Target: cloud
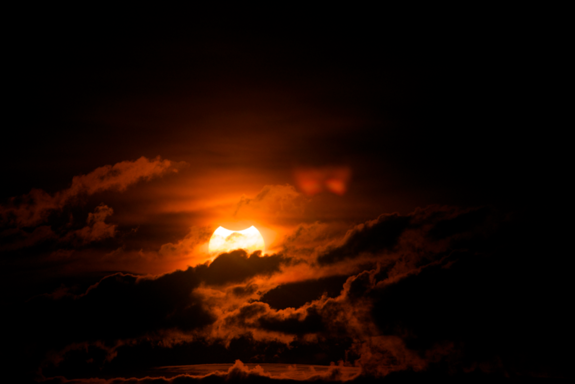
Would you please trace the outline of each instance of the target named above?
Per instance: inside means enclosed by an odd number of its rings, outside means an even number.
[[[96,207],[93,213],[89,213],[86,222],[87,226],[84,227],[75,231],[69,232],[61,241],[69,241],[75,239],[79,240],[82,245],[107,238],[116,236],[116,225],[106,223],[104,219],[113,214],[113,209],[103,204],[101,204]]]
[[[42,225],[37,227],[31,232],[26,231],[19,228],[11,228],[0,232],[0,238],[2,241],[2,245],[0,245],[0,251],[11,251],[36,245],[44,242],[56,240],[58,236],[49,225]]]
[[[511,370],[525,374],[562,377],[565,373],[556,369],[567,365],[560,344],[561,336],[558,329],[567,329],[567,317],[560,303],[565,281],[545,279],[536,256],[546,248],[535,236],[542,224],[530,219],[499,216],[493,209],[483,208],[464,210],[436,207],[415,212],[400,220],[403,230],[392,237],[375,236],[372,229],[381,222],[389,223],[387,215],[367,225],[354,227],[344,244],[352,260],[351,244],[356,252],[369,250],[376,267],[348,278],[339,297],[315,299],[299,308],[279,311],[256,303],[249,304],[238,312],[235,324],[243,327],[301,336],[309,332],[334,337],[350,336],[353,340],[351,350],[358,355],[356,362],[362,366],[366,374],[379,376],[406,370],[418,371],[430,369],[441,362],[457,370],[478,370],[484,374],[503,373]],[[535,302],[555,314],[534,313],[530,310]],[[531,234],[533,241],[525,244],[525,234]],[[542,286],[534,282],[543,277],[546,285]],[[553,299],[554,307],[544,302]],[[349,241],[350,236],[363,241]],[[377,252],[389,255],[382,259]],[[553,321],[560,327],[553,328]]]
[[[85,375],[115,377],[142,365],[207,363],[217,358],[230,363],[237,359],[249,363],[299,363],[326,364],[339,361],[360,367],[365,380],[376,377],[427,377],[434,372],[461,374],[465,373],[564,377],[566,373],[560,366],[568,366],[561,344],[569,322],[566,303],[567,279],[540,260],[559,260],[543,239],[536,236],[545,224],[533,218],[501,216],[492,208],[459,209],[447,207],[429,207],[404,215],[382,215],[377,219],[352,228],[330,252],[344,256],[324,264],[293,264],[293,259],[283,254],[263,255],[258,252],[250,255],[241,250],[221,254],[211,262],[160,276],[141,276],[118,274],[106,277],[81,294],[57,292],[32,299],[13,314],[24,338],[21,348],[37,354],[24,360],[37,367],[43,359],[43,372],[50,377],[62,374],[68,377],[78,366]],[[238,365],[235,372],[245,380],[253,370]],[[311,270],[299,277],[294,271],[303,266]],[[524,242],[526,234],[532,241]]]
[[[317,258],[318,254],[323,254],[329,249],[340,245],[342,236],[349,228],[349,224],[338,222],[325,223],[316,221],[312,223],[301,223],[294,229],[283,239],[282,244],[283,252],[291,256],[300,258],[304,260],[313,260]]]
[[[371,311],[372,305],[370,293],[376,286],[378,277],[384,277],[377,268],[371,271],[365,271],[356,276],[348,278],[340,295],[335,298],[322,297],[296,309],[274,310],[267,305],[259,302],[247,304],[228,316],[225,321],[226,326],[249,330],[255,335],[264,331],[269,333],[257,336],[269,340],[282,340],[273,334],[290,335],[284,342],[290,345],[295,344],[300,340],[308,340],[321,345],[327,345],[335,349],[337,345],[345,346],[340,355],[341,361],[355,354],[355,362],[361,366],[363,374],[373,376],[385,376],[391,372],[409,369],[421,370],[427,367],[428,362],[408,347],[400,336],[381,334],[372,319]]]
[[[62,297],[57,300],[44,296],[33,298],[26,307],[29,316],[27,321],[35,322],[35,318],[44,312],[51,314],[44,321],[31,327],[38,338],[50,338],[54,335],[59,335],[50,344],[54,347],[76,342],[112,341],[138,337],[148,333],[174,327],[188,330],[208,324],[212,321],[208,311],[202,307],[201,300],[192,295],[192,290],[201,283],[192,268],[186,271],[178,271],[155,278],[151,277],[141,277],[120,273],[108,276],[92,286],[84,294]]]
[[[66,346],[73,344],[88,345],[99,343],[114,345],[123,340],[137,340],[143,337],[161,337],[162,332],[172,329],[182,332],[190,332],[213,323],[215,318],[201,294],[194,292],[201,284],[221,286],[225,284],[245,281],[257,275],[268,275],[278,272],[281,264],[286,261],[281,255],[262,256],[257,252],[248,257],[245,251],[239,250],[230,253],[220,255],[211,263],[155,277],[119,273],[105,277],[81,294],[58,294],[42,295],[29,300],[17,315],[19,327],[27,330],[27,341],[34,343],[39,343],[57,351],[66,352]]]
[[[368,295],[374,299],[372,313],[375,323],[384,335],[392,335],[402,339],[408,349],[432,359],[434,355],[447,355],[458,362],[459,367],[478,367],[487,372],[502,372],[510,370],[531,374],[560,375],[558,371],[549,371],[549,367],[558,367],[564,358],[560,345],[562,336],[557,333],[557,329],[564,329],[566,318],[560,306],[552,309],[549,300],[557,302],[557,295],[561,295],[556,283],[542,287],[531,279],[541,276],[540,263],[534,263],[525,249],[518,248],[514,251],[524,255],[524,260],[517,260],[504,253],[504,243],[491,254],[478,254],[471,251],[454,251],[440,263],[434,263],[392,284],[381,282]],[[444,348],[447,344],[452,346],[448,354]],[[518,240],[511,238],[505,240],[513,243]]]
[[[86,175],[74,176],[69,188],[59,191],[52,195],[40,189],[33,189],[26,195],[11,199],[8,205],[0,207],[0,217],[3,222],[19,227],[30,227],[46,221],[50,212],[60,210],[65,206],[72,203],[80,196],[89,196],[107,190],[114,190],[123,191],[130,185],[142,180],[148,180],[171,171],[177,171],[177,165],[170,161],[157,158],[149,161],[145,156],[133,161],[125,161],[97,168]]]
[[[293,313],[287,316],[283,316],[278,313],[272,315],[272,313],[260,318],[258,323],[261,328],[270,331],[278,331],[286,334],[299,335],[321,332],[325,331],[324,322],[321,315],[316,307],[310,306],[300,313]]]
[[[466,239],[484,239],[500,225],[506,219],[497,215],[494,209],[487,207],[472,208],[463,210],[452,207],[431,206],[423,209],[418,209],[408,215],[401,215],[397,213],[383,214],[376,219],[351,227],[340,241],[331,243],[318,254],[317,261],[321,267],[339,263],[353,263],[354,261],[377,260],[384,263],[395,263],[396,269],[402,269],[402,263],[404,272],[414,268],[420,263],[426,263],[443,256],[442,252],[445,252],[455,245],[465,247],[471,244],[465,244]]]
[[[348,231],[341,245],[330,250],[316,259],[321,264],[331,264],[349,258],[357,257],[360,253],[374,253],[392,250],[398,242],[400,235],[410,226],[411,217],[394,214],[386,214],[379,217],[375,220],[356,226]]]
[[[273,309],[284,309],[289,307],[298,308],[309,302],[320,299],[324,294],[328,297],[335,297],[339,296],[343,286],[348,277],[344,275],[337,275],[318,279],[308,280],[278,285],[261,296],[259,300],[270,305]]]
[[[233,282],[235,283],[242,282],[256,275],[270,275],[280,271],[280,266],[290,261],[283,256],[278,254],[261,256],[261,251],[257,251],[249,256],[244,250],[236,250],[231,252],[221,254],[207,267],[200,267],[203,280],[208,284],[213,285],[220,285]]]
[[[198,262],[205,262],[204,258],[209,257],[207,249],[203,250],[197,249],[202,245],[208,242],[213,232],[213,229],[205,227],[192,227],[189,232],[185,237],[176,243],[169,243],[163,244],[158,252],[161,257],[181,257],[192,258],[191,262],[195,261]]]
[[[375,299],[372,293],[379,281],[387,281],[387,269],[378,266],[349,277],[338,275],[282,285],[258,294],[256,285],[250,283],[244,288],[234,287],[233,301],[226,293],[217,294],[219,287],[245,282],[255,278],[271,281],[272,276],[282,274],[282,268],[289,267],[291,259],[280,254],[262,256],[259,252],[249,255],[243,249],[219,255],[213,262],[154,278],[119,274],[104,279],[80,297],[64,297],[52,303],[68,308],[57,313],[81,313],[89,311],[86,315],[103,333],[77,332],[83,339],[68,338],[68,343],[97,342],[116,343],[122,340],[135,340],[152,337],[162,339],[162,333],[169,329],[195,333],[195,337],[208,338],[211,343],[222,343],[228,346],[234,341],[246,336],[250,344],[275,342],[279,345],[305,345],[307,350],[320,341],[328,347],[338,342],[342,348],[356,354],[358,361],[366,361],[366,368],[378,356],[413,356],[402,342],[388,342],[397,349],[394,353],[377,350],[381,345],[374,345],[370,356],[366,349],[373,337],[387,338],[379,332],[370,309]],[[377,235],[379,227],[388,228],[398,222],[405,226],[406,221],[413,224],[425,217],[427,213],[408,216],[387,215],[365,225],[353,227],[342,243],[350,255],[354,246],[371,250],[389,250],[389,239]],[[285,305],[290,302],[277,293],[295,294],[298,300],[291,309]],[[242,303],[240,297],[247,293],[252,300],[263,300]],[[145,319],[132,328],[128,325],[137,318]],[[271,308],[265,301],[275,301],[280,309]],[[410,362],[402,362],[395,369],[409,367]],[[395,237],[392,243],[399,247],[403,244]],[[374,244],[365,244],[352,238],[368,240]],[[105,319],[116,319],[112,323]],[[399,337],[391,334],[388,338]],[[386,372],[394,371],[388,367]],[[67,329],[74,329],[70,324]],[[79,308],[71,309],[80,304]]]
[[[245,286],[238,286],[233,288],[232,290],[233,294],[240,297],[249,296],[255,293],[256,292],[258,288],[257,284],[249,284]]]
[[[69,380],[63,377],[56,377],[43,381],[48,383],[73,384],[120,384],[179,383],[297,383],[304,381],[319,382],[345,382],[351,380],[358,383],[365,383],[361,379],[357,382],[358,374],[357,368],[333,364],[328,367],[308,365],[299,366],[295,365],[277,364],[273,366],[253,364],[251,368],[240,360],[235,360],[234,364],[216,364],[218,371],[205,374],[177,374],[171,377],[160,376],[135,378],[128,378],[100,379],[96,378],[84,379],[75,379]],[[176,372],[180,371],[179,367],[161,367],[159,372]],[[214,364],[210,366],[194,366],[192,370],[203,372],[207,368],[213,368]],[[186,370],[184,366],[182,371]]]
[[[290,185],[267,185],[253,198],[242,197],[238,203],[234,212],[234,216],[238,218],[268,217],[287,217],[302,216],[307,200]]]

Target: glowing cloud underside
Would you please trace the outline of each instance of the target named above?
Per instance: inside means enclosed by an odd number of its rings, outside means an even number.
[[[208,248],[210,253],[222,253],[237,249],[244,249],[249,253],[259,250],[264,251],[265,244],[262,236],[258,230],[253,226],[240,231],[232,231],[219,226],[214,232],[209,242]]]

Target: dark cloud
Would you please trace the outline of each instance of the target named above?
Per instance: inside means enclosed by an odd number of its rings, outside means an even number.
[[[218,285],[225,284],[232,282],[241,282],[257,275],[270,275],[279,271],[282,263],[286,263],[290,260],[279,254],[261,256],[261,251],[257,251],[249,256],[244,250],[236,250],[229,253],[224,253],[220,255],[206,267],[198,267],[204,281],[208,284]]]
[[[541,234],[548,225],[537,216],[501,215],[491,208],[459,210],[447,207],[429,207],[405,216],[388,215],[362,226],[355,226],[347,238],[356,237],[354,241],[342,242],[351,255],[351,243],[358,249],[369,250],[370,264],[358,273],[273,285],[273,276],[290,267],[290,259],[280,255],[248,254],[241,250],[221,254],[211,263],[156,277],[116,274],[105,277],[82,293],[64,289],[31,299],[14,313],[12,328],[22,330],[23,339],[11,344],[25,363],[22,369],[29,371],[40,368],[45,377],[128,377],[143,364],[150,366],[242,361],[248,363],[306,363],[325,364],[340,361],[362,367],[362,380],[383,376],[399,382],[437,377],[458,378],[474,375],[479,380],[508,376],[566,377],[568,363],[565,348],[566,332],[570,323],[567,303],[568,281],[560,257]],[[403,228],[392,242],[373,228],[382,221],[394,228]],[[266,284],[273,287],[263,294],[258,292]],[[352,263],[355,258],[343,258],[338,263]],[[256,285],[251,279],[258,276],[263,280]],[[528,245],[523,240],[527,234],[532,240]],[[252,380],[249,375],[236,380]],[[374,250],[384,250],[384,257]],[[364,245],[357,238],[370,242]]]
[[[377,219],[356,225],[347,232],[342,241],[338,244],[330,246],[317,257],[318,263],[322,266],[327,266],[335,263],[352,264],[354,259],[360,259],[362,255],[375,260],[398,263],[402,262],[410,264],[409,268],[419,263],[425,263],[444,255],[440,252],[457,247],[479,246],[479,242],[489,237],[490,232],[496,231],[496,227],[508,219],[493,207],[486,207],[462,209],[444,206],[430,206],[424,209],[419,208],[410,214],[402,215],[397,213],[380,215]],[[468,241],[476,241],[473,245]]]
[[[256,284],[249,284],[245,286],[238,286],[233,288],[232,291],[234,295],[242,297],[243,296],[247,296],[251,295],[257,291],[258,287]]]
[[[387,276],[385,270],[381,270],[379,265],[373,270],[367,270],[360,273],[347,279],[343,287],[343,293],[348,299],[353,300],[361,299],[363,297],[371,290],[378,281],[384,280]]]
[[[195,365],[200,364],[232,364],[238,359],[251,365],[264,363],[308,365],[312,361],[325,367],[345,356],[345,350],[350,344],[350,340],[340,340],[336,343],[330,342],[320,343],[297,340],[291,343],[289,348],[284,343],[271,341],[256,341],[250,334],[235,338],[227,345],[217,342],[207,342],[203,339],[166,345],[158,341],[144,340],[140,343],[121,345],[115,349],[116,354],[113,359],[106,361],[107,351],[98,346],[71,350],[66,353],[63,360],[56,366],[52,365],[43,369],[44,376],[49,377],[59,376],[74,379],[97,377],[137,377],[142,379],[147,376],[156,377],[161,376],[172,379],[185,372],[185,366],[191,362]],[[305,377],[317,375],[322,373],[310,371]],[[181,369],[176,369],[175,365],[182,365]],[[162,366],[168,366],[164,369],[156,369]]]
[[[114,237],[116,233],[116,229],[117,225],[106,223],[105,221],[107,217],[113,214],[113,209],[103,204],[96,207],[93,213],[89,213],[86,222],[86,226],[80,229],[68,233],[61,241],[76,241],[83,245],[88,243],[105,239],[110,237]]]
[[[382,279],[374,282],[365,296],[373,299],[372,315],[382,334],[401,338],[407,348],[430,361],[439,360],[455,369],[477,369],[498,374],[558,377],[566,376],[565,333],[569,322],[565,302],[566,282],[560,271],[549,263],[552,259],[561,266],[563,260],[540,236],[546,225],[539,217],[519,216],[500,224],[499,229],[488,234],[479,231],[470,237],[471,231],[486,220],[486,210],[480,209],[438,222],[430,232],[440,237],[467,232],[468,238],[454,237],[454,243],[459,249],[393,283],[389,283]],[[533,240],[529,243],[524,241],[527,235]]]
[[[26,333],[22,338],[14,341],[24,360],[18,364],[35,363],[45,359],[56,365],[68,349],[103,348],[108,355],[114,354],[115,346],[125,340],[137,340],[144,337],[156,337],[166,331],[190,332],[215,322],[215,317],[203,301],[202,297],[193,291],[202,284],[217,285],[241,282],[258,275],[268,275],[278,271],[280,263],[286,260],[280,255],[262,256],[258,252],[248,256],[243,249],[218,256],[212,263],[155,277],[119,273],[107,276],[80,294],[73,294],[65,288],[48,295],[38,296],[19,306],[10,319],[10,324]],[[51,354],[46,355],[47,347],[51,350]]]
[[[142,180],[147,180],[170,171],[175,171],[178,164],[159,158],[150,160],[144,156],[134,161],[125,161],[100,167],[85,175],[74,176],[69,188],[59,191],[52,195],[40,189],[33,189],[26,195],[15,198],[11,198],[9,204],[0,207],[0,223],[13,225],[17,227],[30,227],[46,221],[50,212],[63,209],[67,205],[73,203],[79,196],[89,196],[107,190],[114,190],[123,191],[130,185]]]
[[[58,238],[57,234],[52,229],[49,225],[40,225],[30,232],[19,228],[10,228],[0,232],[0,237],[2,240],[2,245],[0,246],[0,250],[4,252],[16,250],[33,246],[51,240],[52,242]]]
[[[330,264],[349,258],[357,257],[360,253],[375,253],[393,249],[404,230],[408,228],[412,217],[395,214],[389,215],[382,215],[375,220],[357,226],[347,232],[343,245],[333,249],[318,257],[318,262],[323,265]]]
[[[398,245],[394,252],[402,255],[384,267],[380,264],[347,279],[337,300],[315,301],[307,308],[295,312],[259,313],[259,322],[253,319],[251,323],[280,332],[296,334],[304,329],[348,336],[355,340],[354,349],[360,356],[357,362],[372,374],[386,374],[407,369],[432,370],[443,363],[443,369],[461,373],[477,370],[477,375],[520,375],[554,377],[565,377],[567,363],[564,344],[565,333],[570,320],[566,304],[567,280],[564,273],[548,263],[553,260],[560,265],[564,264],[561,254],[555,254],[556,248],[547,242],[546,221],[539,215],[502,216],[490,208],[463,210],[435,207],[410,214],[409,240],[414,241],[416,233],[421,233],[425,243],[416,248],[406,247],[412,243]],[[413,261],[400,267],[401,274],[397,276],[397,266],[409,259]],[[359,331],[352,325],[357,322],[365,329]],[[379,331],[369,330],[372,321]],[[388,244],[388,238],[381,237],[382,245]],[[421,247],[425,248],[426,258],[421,255]],[[377,237],[364,237],[377,243]],[[365,343],[367,334],[373,341]],[[314,313],[310,320],[304,314]],[[526,244],[526,235],[533,239]],[[302,326],[308,320],[309,326]]]
[[[213,321],[208,310],[202,306],[201,299],[193,294],[193,290],[203,283],[210,285],[219,285],[244,281],[257,275],[268,275],[279,270],[280,263],[284,261],[281,255],[262,256],[257,252],[248,257],[246,251],[238,250],[217,257],[212,263],[155,277],[139,276],[119,273],[105,277],[82,294],[61,296],[43,295],[31,299],[26,305],[27,313],[25,317],[33,323],[41,313],[52,313],[56,319],[47,319],[49,324],[57,326],[58,344],[55,340],[53,345],[63,345],[70,342],[115,340],[123,338],[133,338],[162,329],[176,328],[186,331],[208,324]],[[76,319],[81,319],[82,326],[80,333]],[[40,329],[36,329],[41,334],[51,334]]]
[[[259,326],[266,330],[276,331],[288,334],[303,335],[309,333],[315,333],[325,331],[324,323],[321,315],[315,307],[308,307],[303,315],[297,314],[285,317],[281,316],[271,316],[261,317],[259,320]]]
[[[331,276],[324,278],[284,284],[278,286],[265,293],[259,300],[270,305],[270,307],[277,309],[284,309],[289,307],[298,308],[309,302],[321,298],[324,294],[328,297],[338,297],[342,289],[343,283],[347,280],[348,276]]]
[[[113,342],[117,340],[135,338],[164,329],[177,328],[183,330],[190,330],[210,324],[213,320],[208,310],[203,307],[200,299],[192,294],[193,289],[201,283],[193,268],[184,271],[178,271],[155,278],[149,278],[123,274],[117,274],[106,277],[80,295],[55,298],[51,296],[42,296],[31,299],[24,308],[24,318],[31,333],[55,349],[59,349],[71,343],[92,342]]]
[[[227,326],[241,327],[247,330],[253,329],[278,332],[283,334],[300,336],[311,333],[316,333],[325,331],[324,321],[316,306],[311,306],[302,310],[294,311],[277,311],[273,310],[266,304],[259,302],[254,302],[243,306],[234,314],[226,318],[225,322]]]
[[[10,38],[5,43],[7,126],[3,136],[0,218],[0,296],[5,336],[2,348],[5,376],[13,372],[49,382],[270,382],[278,379],[239,363],[221,375],[145,378],[149,367],[224,361],[335,364],[340,360],[361,367],[362,375],[353,382],[408,382],[531,381],[531,377],[567,378],[572,339],[570,248],[558,245],[572,238],[562,182],[569,173],[556,139],[538,120],[538,84],[547,83],[538,45],[549,45],[537,18],[517,16],[517,12],[464,10],[455,18],[451,9],[440,11],[447,19],[429,13],[393,24],[396,13],[348,6],[276,12],[251,20],[234,12],[175,12],[167,18],[154,6],[148,16],[145,8],[80,12],[78,18],[27,9],[9,13]],[[208,257],[196,250],[223,216],[235,214],[235,219],[258,220],[279,236],[269,236],[282,254],[253,256],[236,250],[219,256],[210,264],[194,265]],[[307,380],[325,381],[341,379],[342,368],[336,366]],[[177,168],[175,160],[193,165],[177,177],[159,177]],[[285,184],[294,177],[309,200]]]
[[[488,216],[493,211],[487,207],[482,207],[482,208],[471,210],[450,218],[446,218],[437,222],[432,229],[429,230],[428,235],[435,240],[443,239],[457,234],[471,231],[483,223],[484,223]]]
[[[100,384],[110,384],[131,383],[135,384],[158,383],[271,383],[299,383],[303,381],[320,382],[338,382],[371,383],[371,379],[358,376],[357,368],[333,364],[329,366],[306,365],[300,366],[283,364],[267,365],[248,365],[239,360],[235,360],[234,364],[214,364],[219,370],[215,372],[204,373],[209,365],[198,365],[185,367],[161,367],[155,370],[150,370],[153,376],[105,379],[96,380],[80,378],[69,380],[62,377],[57,377],[43,381],[49,383],[60,383],[83,384],[95,383]],[[196,374],[179,373],[193,370]],[[158,377],[158,373],[163,374]]]
[[[86,174],[74,176],[68,187],[51,193],[35,188],[26,195],[9,198],[7,203],[0,205],[0,260],[2,277],[11,287],[20,286],[14,293],[0,296],[20,296],[20,292],[28,291],[29,285],[43,285],[48,280],[61,278],[75,274],[106,270],[121,271],[128,270],[143,272],[140,268],[114,265],[119,258],[110,256],[113,250],[126,250],[126,238],[133,237],[135,225],[125,226],[115,215],[116,210],[109,205],[101,202],[100,198],[106,198],[105,192],[115,195],[142,181],[147,181],[169,173],[176,173],[184,163],[157,158],[151,159],[141,157],[133,161],[123,161],[97,168]],[[143,250],[142,243],[136,250]],[[38,289],[35,294],[46,292]],[[87,265],[98,265],[95,269]],[[121,205],[120,210],[126,208]]]
[[[30,300],[17,308],[9,320],[22,334],[9,340],[9,345],[16,351],[14,365],[21,367],[23,372],[33,372],[37,369],[41,360],[45,364],[58,364],[67,349],[88,348],[94,344],[102,346],[107,355],[113,356],[113,349],[120,340],[135,339],[167,329],[191,330],[208,325],[214,320],[211,314],[203,305],[200,299],[192,294],[192,290],[200,284],[193,268],[154,278],[142,278],[133,275],[117,274],[106,277],[80,295],[44,295]]]

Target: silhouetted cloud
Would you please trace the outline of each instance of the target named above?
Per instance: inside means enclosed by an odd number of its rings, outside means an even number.
[[[218,256],[210,265],[203,265],[159,276],[140,276],[118,273],[104,278],[80,294],[72,294],[64,290],[52,295],[43,295],[30,299],[11,320],[15,320],[19,328],[27,330],[26,336],[21,342],[24,349],[35,343],[41,345],[37,356],[29,357],[29,362],[37,363],[40,358],[56,364],[68,350],[100,345],[110,357],[114,355],[116,347],[129,340],[137,340],[148,337],[162,339],[165,332],[188,332],[210,325],[216,318],[201,296],[193,292],[200,284],[219,285],[245,281],[257,275],[269,275],[279,271],[280,264],[286,260],[281,255],[263,256],[258,252],[248,256],[243,249]],[[48,351],[43,348],[53,349],[52,355],[42,356]]]
[[[284,256],[276,254],[268,256],[268,255],[261,256],[261,251],[257,251],[248,257],[247,253],[243,250],[237,250],[229,253],[224,253],[215,258],[205,270],[201,270],[203,280],[208,284],[219,285],[234,282],[241,282],[256,275],[270,275],[280,270],[280,265],[289,261]]]
[[[211,364],[212,368],[219,368],[218,371],[205,374],[170,374],[178,371],[178,367],[165,367],[162,371],[166,372],[165,376],[146,377],[136,378],[94,379],[75,379],[69,380],[63,377],[57,377],[43,381],[48,383],[87,384],[115,384],[128,383],[137,384],[160,383],[238,383],[300,383],[304,381],[319,382],[345,382],[366,383],[365,379],[358,376],[357,368],[343,366],[334,364],[328,367],[308,365],[300,366],[283,364],[267,365],[255,365],[249,366],[237,359],[234,364]],[[188,367],[188,370],[203,372],[206,368],[202,366]],[[185,371],[186,367],[179,369]]]
[[[0,251],[10,251],[33,246],[46,241],[55,240],[59,237],[58,236],[49,225],[40,225],[30,232],[19,228],[11,228],[0,232],[0,239],[2,239],[2,244],[0,247]]]
[[[256,292],[258,288],[259,287],[255,284],[247,284],[249,285],[234,287],[232,290],[233,294],[240,297],[244,296],[248,296]]]
[[[375,220],[359,225],[348,231],[342,245],[329,251],[318,257],[319,264],[331,264],[349,258],[357,257],[360,253],[374,253],[393,249],[404,230],[409,226],[411,219],[409,216],[401,216],[397,214],[392,214],[388,215],[382,215]]]
[[[114,190],[123,191],[130,185],[142,180],[147,180],[170,171],[176,171],[175,164],[171,161],[158,158],[149,161],[145,156],[133,161],[125,161],[100,167],[85,175],[74,176],[69,188],[59,191],[52,195],[40,189],[33,189],[26,195],[11,199],[9,204],[0,207],[0,217],[2,221],[18,227],[28,227],[37,225],[45,221],[51,211],[60,210],[79,196],[88,196],[106,190]]]
[[[286,316],[278,316],[268,315],[259,319],[259,326],[266,330],[281,332],[287,334],[302,335],[310,333],[315,333],[325,331],[322,317],[318,312],[317,308],[313,307],[309,307],[304,311],[303,316],[296,313]]]
[[[324,294],[328,297],[338,297],[342,289],[343,283],[347,280],[348,276],[331,276],[315,280],[307,280],[299,282],[289,283],[280,285],[270,290],[260,297],[260,301],[268,304],[275,309],[284,309],[288,307],[298,308],[309,302],[321,298]]]
[[[505,216],[490,208],[460,210],[448,207],[428,207],[406,215],[385,215],[363,225],[354,226],[340,242],[343,257],[331,263],[304,267],[333,273],[320,278],[280,281],[288,276],[293,279],[298,268],[289,257],[280,254],[266,255],[256,252],[251,255],[242,250],[221,254],[211,262],[160,276],[139,276],[121,273],[105,277],[81,294],[64,289],[34,298],[15,311],[13,328],[23,330],[24,338],[15,343],[26,369],[39,368],[48,377],[59,376],[85,378],[91,376],[123,377],[123,372],[136,372],[141,361],[151,365],[188,364],[184,357],[199,364],[221,359],[228,364],[237,359],[250,363],[262,362],[327,364],[334,362],[361,367],[361,374],[356,381],[385,376],[396,380],[433,377],[434,373],[461,375],[472,372],[482,378],[505,374],[535,376],[564,377],[567,362],[561,346],[569,318],[564,300],[566,280],[541,263],[541,256],[554,260],[559,256],[549,253],[545,240],[535,236],[544,224],[533,218]],[[239,380],[254,380],[254,370],[242,371],[238,365],[227,377]],[[217,380],[214,378],[181,376],[178,380]],[[349,275],[340,275],[336,263],[349,271]],[[533,238],[531,245],[521,241],[527,233]],[[261,380],[275,380],[279,378],[260,375]]]
[[[114,237],[117,225],[109,224],[105,222],[107,217],[113,214],[113,209],[103,204],[98,205],[93,213],[89,213],[86,222],[86,226],[80,229],[68,233],[61,241],[68,241],[78,239],[80,243],[84,245],[91,242],[101,240],[110,237]]]
[[[428,13],[386,28],[397,14],[363,6],[291,8],[252,20],[236,12],[173,12],[166,18],[155,4],[149,17],[142,3],[127,12],[92,7],[86,12],[36,12],[26,4],[21,12],[7,12],[8,37],[4,46],[6,121],[2,136],[0,210],[0,304],[3,325],[1,382],[211,382],[336,381],[347,377],[347,367],[361,371],[351,382],[434,383],[564,380],[571,376],[572,314],[571,240],[569,201],[562,199],[570,171],[568,153],[535,115],[542,111],[536,87],[547,82],[537,46],[547,42],[537,17],[523,17],[520,11],[464,9],[456,16],[442,8],[445,20]],[[236,230],[252,225],[262,232],[268,254],[251,254],[234,249],[217,256],[205,253],[205,241],[217,226]],[[189,375],[181,365],[229,363],[220,373]],[[284,376],[273,374],[264,364],[303,364]]]
[[[204,227],[192,227],[189,232],[184,238],[177,242],[173,243],[167,243],[162,245],[157,253],[162,257],[179,256],[192,257],[199,253],[197,247],[202,244],[207,243],[214,230]]]

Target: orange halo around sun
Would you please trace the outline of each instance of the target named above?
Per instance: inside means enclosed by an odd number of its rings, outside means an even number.
[[[222,253],[237,249],[244,249],[249,253],[259,250],[264,251],[265,244],[262,236],[258,230],[253,226],[240,231],[231,231],[220,226],[216,229],[211,237],[208,246],[209,253]]]

